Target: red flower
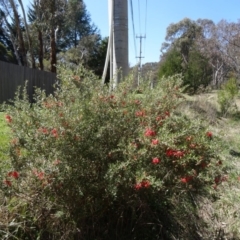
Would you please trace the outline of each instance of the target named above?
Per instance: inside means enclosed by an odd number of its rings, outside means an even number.
[[[145,116],[145,111],[138,111],[134,114],[136,115],[134,116],[141,117]]]
[[[42,127],[38,129],[38,131],[44,134],[48,134],[48,129],[44,127]]]
[[[12,177],[16,179],[19,178],[19,173],[16,171],[12,171],[8,173],[8,177]]]
[[[167,149],[166,154],[168,157],[172,157],[173,156],[177,158],[180,158],[184,156],[185,155],[184,151],[179,150]]]
[[[136,183],[134,186],[135,190],[138,190],[142,188],[148,188],[150,186],[150,182],[147,180],[142,180],[140,183]]]
[[[134,188],[137,190],[139,190],[141,187],[142,189],[142,187],[141,183],[136,183],[138,184],[135,184]]]
[[[6,115],[5,118],[8,123],[11,123],[12,121],[12,117],[10,115]]]
[[[148,127],[145,131],[144,135],[148,137],[151,136],[155,136],[156,134],[157,133],[149,128]]]
[[[167,149],[166,154],[168,157],[169,157],[173,156],[174,150],[171,149]]]
[[[191,181],[193,178],[193,176],[188,176],[181,178],[181,180],[182,183],[187,183]]]
[[[184,156],[185,155],[184,151],[177,150],[173,152],[175,153],[172,155],[178,158],[180,158]]]
[[[169,117],[170,116],[170,112],[168,111],[166,111],[165,114],[165,116]]]
[[[39,172],[37,176],[40,180],[43,180],[44,178],[44,172]]]
[[[55,128],[51,130],[51,133],[53,137],[57,138],[58,137],[58,133],[56,128]]]
[[[148,180],[144,180],[141,182],[141,186],[145,188],[148,188],[150,186],[150,182]]]
[[[8,186],[12,186],[12,184],[10,180],[4,180],[3,183]]]
[[[34,175],[40,179],[38,180],[43,180],[44,178],[44,172],[38,172],[37,170],[33,170],[33,173],[36,174]]]
[[[209,131],[206,133],[206,136],[211,139],[213,137],[213,133]]]
[[[160,163],[160,159],[156,157],[152,159],[152,163],[156,165],[156,164]]]
[[[152,145],[157,145],[159,142],[159,140],[157,139],[152,139],[152,143],[151,141]]]
[[[157,123],[158,122],[162,120],[162,117],[161,116],[157,116],[156,119]]]

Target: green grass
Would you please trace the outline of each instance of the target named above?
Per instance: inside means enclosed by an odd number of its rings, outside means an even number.
[[[0,113],[0,164],[3,161],[8,159],[7,153],[9,145],[9,142],[11,138],[11,133],[9,128],[5,120],[5,113],[1,112]]]

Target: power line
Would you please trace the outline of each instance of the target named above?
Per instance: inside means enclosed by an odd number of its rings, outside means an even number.
[[[147,31],[146,33],[147,27],[147,16],[148,4],[148,0],[146,0],[146,4],[145,17],[145,37],[147,33]],[[144,52],[145,54],[146,46],[146,41],[145,39],[144,46]]]
[[[138,7],[139,17],[139,21],[140,35],[141,33],[141,16],[140,18],[141,14],[140,8],[140,4],[139,0],[138,1]]]

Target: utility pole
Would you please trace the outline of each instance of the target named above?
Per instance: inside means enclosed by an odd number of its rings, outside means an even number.
[[[104,77],[106,70],[107,62],[111,61],[110,62],[110,79],[113,83],[112,87],[113,89],[117,86],[121,79],[127,76],[129,68],[128,51],[128,0],[108,0],[109,13],[109,17],[110,33],[108,50],[102,82],[104,82]]]
[[[142,68],[141,59],[145,57],[142,56],[142,39],[147,37],[145,36],[143,36],[139,35],[141,36],[137,36],[135,37],[140,39],[140,53],[138,57],[135,58],[139,58],[138,73],[138,87],[140,84],[140,79],[142,71]]]
[[[113,54],[113,89],[117,86],[121,79],[122,74],[122,78],[126,77],[128,73],[129,68],[128,55],[128,1],[126,0],[112,0],[114,4],[113,13],[113,49],[114,47]]]

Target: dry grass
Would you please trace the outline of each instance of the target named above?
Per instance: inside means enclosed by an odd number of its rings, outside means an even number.
[[[224,169],[225,173],[228,178],[228,181],[223,183],[218,189],[217,192],[219,195],[215,202],[213,202],[208,199],[202,199],[198,201],[199,207],[199,215],[208,222],[214,234],[211,239],[240,239],[240,204],[239,206],[240,199],[240,168],[240,98],[236,99],[234,112],[231,113],[224,117],[220,117],[220,112],[219,114],[220,107],[217,102],[217,92],[212,92],[210,93],[206,93],[194,96],[185,96],[185,101],[180,106],[178,110],[179,111],[186,114],[190,118],[196,121],[201,121],[220,141],[220,154],[224,160]],[[236,155],[231,154],[233,149]]]

